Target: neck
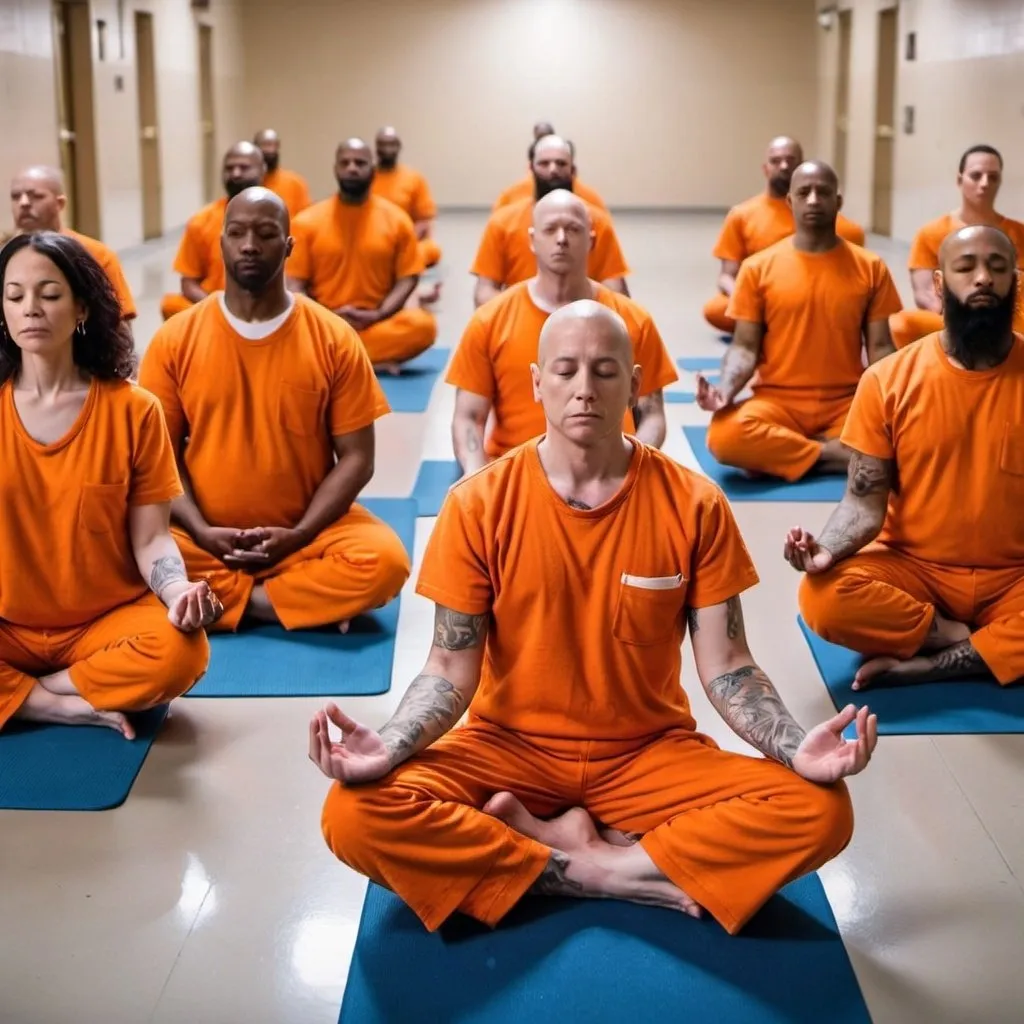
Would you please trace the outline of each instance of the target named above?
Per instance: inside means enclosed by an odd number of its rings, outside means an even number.
[[[798,226],[794,234],[794,248],[800,251],[811,252],[824,252],[832,250],[839,242],[834,222],[817,229],[809,229],[805,227]]]
[[[958,212],[958,218],[966,225],[988,225],[993,223],[997,217],[994,208],[994,203],[978,204],[964,200]]]
[[[22,352],[22,358],[17,380],[19,390],[34,392],[37,396],[52,395],[71,390],[75,390],[89,377],[74,364],[72,343],[70,342],[59,351],[50,356]]]
[[[962,351],[959,357],[953,354],[956,348],[949,336],[948,331],[944,329],[940,335],[941,345],[950,363],[959,368],[971,371],[983,371],[996,368],[1004,363],[1008,357],[1014,345],[1014,335],[1011,327],[995,348],[976,358],[966,357]]]
[[[768,198],[776,201],[785,199],[786,193],[779,194],[775,192],[773,188],[769,185],[766,188],[766,194]]]
[[[359,197],[351,197],[339,190],[338,194],[339,198],[344,205],[355,206],[362,205],[366,200],[370,193],[368,191]]]
[[[251,292],[243,288],[231,278],[227,277],[224,294],[225,304],[231,314],[246,322],[263,322],[271,320],[285,312],[289,307],[290,299],[282,274],[276,277],[260,292]]]
[[[552,273],[539,267],[537,276],[529,282],[528,288],[532,297],[543,307],[559,308],[577,300],[593,298],[595,289],[593,283],[587,276],[585,267],[564,275]]]
[[[538,444],[538,454],[545,472],[549,479],[556,479],[570,484],[573,488],[598,481],[624,476],[628,469],[633,453],[633,445],[620,433],[614,433],[593,447],[585,448],[573,444],[562,435],[549,429],[545,436]]]

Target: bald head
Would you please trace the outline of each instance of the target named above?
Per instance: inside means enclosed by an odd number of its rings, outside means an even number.
[[[632,369],[632,343],[624,320],[614,310],[594,300],[584,299],[567,304],[549,316],[541,332],[538,349],[538,364],[542,368],[548,363],[563,358],[566,352],[578,350],[581,339],[589,343],[595,354],[601,358],[613,359],[628,371]]]
[[[378,131],[375,140],[375,148],[378,167],[384,170],[390,170],[394,168],[398,160],[402,145],[398,132],[393,126],[385,126]]]
[[[561,137],[552,133],[537,139],[534,148],[534,160],[540,159],[543,154],[562,154],[571,161],[572,153],[572,148],[569,142]]]
[[[261,153],[268,173],[277,170],[280,160],[280,137],[274,129],[264,129],[255,134],[254,143]]]
[[[287,206],[277,194],[261,186],[253,186],[246,188],[228,202],[225,212],[224,228],[225,232],[229,225],[236,222],[249,221],[255,218],[273,221],[279,225],[286,237],[290,228],[290,220]]]
[[[806,161],[799,164],[793,172],[791,182],[791,191],[795,191],[800,185],[808,180],[827,182],[834,190],[838,191],[838,178],[836,173],[830,165],[822,161]]]
[[[270,129],[265,129],[256,133],[253,141],[256,146],[260,148],[266,143],[275,144],[280,144],[280,137],[276,130]]]
[[[946,236],[939,248],[939,269],[945,274],[948,265],[967,254],[978,256],[984,253],[1000,253],[1014,267],[1017,261],[1016,249],[1011,239],[1000,229],[994,226],[972,225],[960,229]]]
[[[826,243],[835,236],[837,217],[842,204],[842,198],[839,192],[837,175],[831,166],[821,161],[807,161],[799,165],[792,173],[789,194],[789,200],[796,228],[796,240],[798,246],[813,239]]]
[[[573,279],[582,287],[587,278],[588,257],[594,243],[594,235],[589,211],[585,203],[569,191],[558,189],[543,196],[534,206],[530,238],[531,246],[536,257],[538,280],[551,282],[554,278]]]
[[[803,149],[796,140],[786,136],[777,136],[768,144],[763,169],[768,185],[769,193],[777,198],[782,198],[789,192],[791,178],[794,170],[803,160]]]
[[[233,145],[225,155],[222,167],[223,184],[229,199],[238,195],[247,188],[262,184],[266,171],[266,166],[262,152],[253,142],[241,141]]]
[[[335,162],[335,176],[338,182],[340,198],[346,203],[358,205],[366,199],[371,186],[375,171],[373,154],[367,143],[361,138],[353,137],[342,141],[337,147]]]
[[[539,200],[549,193],[561,189],[572,191],[575,172],[572,149],[567,141],[556,135],[548,135],[543,137],[534,144],[531,167],[535,182],[535,199]]]
[[[276,292],[281,301],[285,299],[284,264],[293,244],[289,234],[289,218],[287,207],[275,193],[261,186],[246,188],[227,203],[221,241],[221,249],[227,276],[227,294],[229,302],[240,291],[258,295]]]
[[[586,203],[570,191],[563,189],[557,189],[544,196],[535,204],[533,212],[533,230],[542,230],[546,222],[553,217],[567,216],[576,220],[589,231],[591,227],[591,219]]]
[[[32,165],[18,172],[12,179],[11,190],[12,218],[19,233],[46,230],[57,231],[61,229],[61,214],[67,203],[63,175],[59,169],[45,165]]]

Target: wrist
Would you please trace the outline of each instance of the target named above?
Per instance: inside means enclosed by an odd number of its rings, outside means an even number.
[[[169,607],[185,592],[191,587],[191,583],[186,579],[176,580],[166,584],[157,595],[160,600],[168,607]]]

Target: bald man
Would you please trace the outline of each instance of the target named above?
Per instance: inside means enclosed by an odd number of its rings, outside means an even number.
[[[804,576],[800,589],[800,609],[808,625],[826,639],[861,653],[867,659],[857,673],[853,688],[959,678],[991,678],[1003,686],[1024,680],[1024,522],[1019,511],[1024,492],[1024,340],[1013,328],[1019,255],[1008,236],[993,226],[973,226],[960,229],[942,242],[934,284],[944,310],[943,330],[929,335],[865,372],[841,439],[853,453],[846,494],[818,538],[797,527],[786,538],[785,555]]]
[[[335,164],[338,194],[305,210],[294,223],[295,247],[286,266],[290,289],[307,294],[351,325],[359,334],[374,366],[382,372],[398,373],[400,365],[431,347],[437,337],[436,320],[421,306],[415,291],[423,266],[414,225],[407,214],[392,203],[371,193],[375,169],[373,154],[365,141],[352,137],[337,146]]]
[[[638,404],[627,412],[622,429],[648,444],[661,446],[666,434],[663,388],[678,378],[676,368],[650,315],[631,300],[587,277],[588,257],[595,240],[587,204],[569,192],[558,189],[535,204],[529,238],[536,260],[536,276],[509,288],[476,311],[465,330],[448,370],[447,381],[457,388],[452,429],[454,452],[463,471],[469,474],[514,447],[544,432],[544,413],[530,386],[529,366],[536,361],[540,336],[550,314],[577,300],[590,299],[616,311],[628,326],[634,361],[641,367]]]
[[[395,597],[410,572],[409,556],[394,531],[356,502],[374,472],[375,420],[390,411],[360,339],[346,323],[305,297],[292,295],[284,285],[284,262],[292,244],[287,211],[279,197],[265,188],[249,188],[227,203],[221,243],[226,273],[226,289],[167,322],[152,340],[141,367],[140,382],[161,400],[186,491],[172,506],[176,537],[187,565],[208,582],[226,609],[217,628],[236,631],[242,623],[276,622],[289,631],[333,624],[344,631],[352,618]]]
[[[389,200],[401,208],[413,222],[419,245],[420,257],[425,267],[431,267],[441,260],[441,249],[432,236],[432,223],[437,214],[437,208],[425,177],[420,173],[407,165],[398,162],[403,143],[394,127],[384,127],[376,134],[375,143],[377,163],[372,186],[373,195]]]
[[[225,288],[225,274],[221,246],[225,210],[229,200],[248,188],[260,185],[264,180],[266,169],[262,153],[255,144],[243,140],[231,147],[225,155],[222,166],[222,178],[225,196],[205,206],[187,222],[174,262],[174,271],[180,275],[181,293],[164,295],[161,305],[161,312],[165,320]]]
[[[132,295],[119,260],[114,251],[99,241],[66,228],[61,221],[68,202],[62,173],[57,169],[42,165],[26,167],[16,174],[11,182],[11,211],[16,234],[44,231],[59,232],[77,240],[103,268],[119,299],[124,320],[134,319],[137,312]]]
[[[788,200],[792,175],[796,167],[804,161],[802,146],[791,137],[781,136],[770,141],[762,168],[766,181],[765,191],[732,208],[726,218],[713,253],[720,262],[717,295],[704,306],[704,316],[709,323],[723,333],[733,334],[735,323],[726,311],[735,286],[739,269],[744,260],[793,234],[795,227],[793,213]],[[865,236],[863,229],[840,214],[835,222],[838,236],[857,245],[864,246]]]
[[[532,277],[536,269],[536,259],[530,247],[530,231],[534,203],[555,190],[574,191],[573,159],[570,144],[556,136],[547,136],[536,144],[533,161],[534,195],[496,210],[488,221],[471,271],[477,278],[474,296],[475,306],[481,306],[506,288]],[[610,219],[606,213],[588,204],[594,235],[594,243],[588,259],[588,276],[614,291],[628,295],[625,277],[629,270]]]
[[[923,226],[914,238],[908,262],[915,309],[907,309],[894,316],[889,324],[894,343],[899,349],[926,335],[941,330],[943,324],[941,302],[933,283],[934,275],[939,266],[938,254],[941,243],[949,234],[967,225],[988,225],[1000,228],[1013,242],[1019,258],[1024,263],[1024,223],[1002,216],[994,208],[1003,178],[1003,158],[997,149],[987,145],[976,145],[965,151],[960,160],[956,182],[961,192],[961,203],[957,209]],[[1024,311],[1018,310],[1015,330],[1024,330]]]
[[[278,133],[272,129],[264,129],[256,134],[253,141],[262,153],[266,171],[262,185],[278,195],[284,202],[289,214],[293,218],[311,204],[308,186],[304,178],[292,171],[280,167],[280,151],[281,145]]]
[[[557,310],[545,324],[531,378],[547,419],[545,433],[457,484],[449,492],[427,547],[417,589],[435,604],[435,631],[423,672],[413,680],[393,717],[377,732],[330,705],[310,722],[309,756],[332,781],[321,820],[327,842],[339,859],[397,893],[432,932],[457,911],[493,926],[527,894],[612,898],[665,907],[696,917],[706,912],[735,934],[777,889],[835,856],[851,838],[852,811],[842,778],[864,768],[875,744],[875,721],[865,709],[857,718],[857,740],[845,742],[841,731],[856,718],[852,707],[805,734],[754,660],[745,640],[740,595],[758,579],[726,500],[714,485],[621,431],[622,420],[638,398],[641,375],[623,318],[599,302],[580,300]],[[764,757],[726,753],[698,732],[680,681],[681,646],[688,621],[699,678],[723,719]],[[330,722],[341,729],[341,743],[331,742]],[[468,724],[453,728],[468,709]]]
[[[503,207],[538,195],[537,180],[534,169],[536,149],[542,139],[556,137],[553,130],[542,135],[537,135],[538,129],[552,127],[542,122],[534,126],[534,139],[528,150],[528,171],[525,177],[502,192],[492,208],[492,213]],[[587,202],[607,213],[607,205],[598,193],[579,179],[575,162],[575,147],[571,141],[563,140],[569,149],[571,165],[570,172],[572,179],[572,191]]]
[[[822,162],[805,162],[791,176],[789,199],[796,226],[796,233],[743,262],[727,313],[736,323],[735,337],[725,356],[718,386],[700,377],[696,402],[713,415],[707,436],[708,449],[719,462],[754,475],[769,475],[792,483],[810,473],[845,473],[851,456],[839,438],[863,369],[863,351],[872,365],[893,351],[888,325],[889,316],[900,309],[900,300],[884,262],[876,255],[839,237],[836,224],[842,200],[834,170]],[[751,399],[735,402],[757,370],[758,376]]]

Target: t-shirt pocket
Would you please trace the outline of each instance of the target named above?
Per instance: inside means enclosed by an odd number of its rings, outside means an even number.
[[[94,534],[107,534],[123,532],[127,515],[128,482],[120,483],[83,483],[79,504],[79,520],[87,532]]]
[[[282,380],[279,391],[279,410],[281,423],[291,433],[305,437],[316,436],[324,429],[321,396],[319,391],[299,386]]]
[[[677,624],[685,602],[686,582],[681,573],[663,577],[649,577],[622,573],[613,624],[613,636],[621,642],[639,646],[650,646],[671,642],[675,636]]]
[[[1005,426],[1000,455],[1000,470],[1015,476],[1024,476],[1024,425],[1009,423]]]

